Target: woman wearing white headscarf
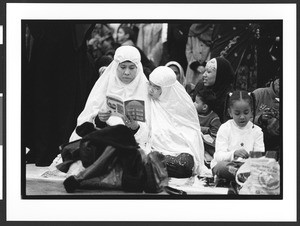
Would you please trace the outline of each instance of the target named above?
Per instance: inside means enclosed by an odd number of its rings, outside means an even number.
[[[204,147],[201,135],[201,131],[197,114],[197,112],[190,97],[187,93],[182,85],[176,80],[176,76],[173,70],[166,66],[159,66],[150,74],[149,81],[149,87],[148,92],[151,99],[151,114],[150,139],[148,145],[148,150],[160,152],[166,156],[166,163],[169,177],[189,177],[195,174],[201,175],[210,173],[204,164]]]
[[[169,67],[175,72],[177,80],[178,80],[180,84],[182,84],[185,88],[186,84],[186,79],[183,68],[182,67],[178,62],[174,61],[171,61],[169,62],[164,66],[168,66]]]
[[[86,122],[94,122],[100,119],[100,124],[106,123],[108,125],[124,124],[130,128],[138,131],[134,134],[138,142],[144,142],[144,139],[147,139],[147,127],[146,123],[148,123],[149,119],[150,106],[149,99],[147,92],[148,81],[143,72],[140,53],[135,47],[129,46],[121,46],[116,50],[113,61],[110,64],[105,70],[101,77],[97,81],[92,89],[88,98],[84,109],[77,119],[77,126],[79,126]],[[133,99],[138,100],[143,100],[145,103],[145,123],[128,119],[127,117],[123,118],[113,115],[108,111],[106,99],[107,96],[115,96],[124,101]],[[80,138],[75,130],[71,136],[70,141]]]
[[[136,141],[140,144],[141,148],[148,140],[148,125],[150,118],[150,101],[147,90],[148,88],[148,80],[144,74],[141,62],[141,57],[139,52],[135,47],[129,46],[121,46],[116,50],[113,61],[109,65],[101,76],[96,82],[90,93],[85,105],[85,107],[77,119],[77,125],[69,140],[71,142],[80,139],[90,131],[91,132],[97,128],[102,128],[108,125],[124,124],[133,130]],[[108,110],[106,99],[109,95],[117,96],[124,101],[133,99],[138,100],[143,100],[145,105],[145,122],[138,122],[130,118],[124,117],[122,118],[111,114]],[[56,165],[61,162],[61,155],[59,154],[50,167]]]

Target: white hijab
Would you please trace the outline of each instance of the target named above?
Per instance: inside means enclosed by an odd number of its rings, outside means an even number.
[[[166,66],[159,66],[150,74],[149,79],[152,83],[162,88],[162,93],[158,100],[151,100],[151,131],[150,144],[151,148],[166,155],[178,156],[181,153],[190,153],[194,158],[195,165],[194,170],[195,174],[203,174],[203,168],[207,169],[204,164],[204,147],[201,135],[201,131],[197,112],[191,98],[187,93],[183,86],[176,80],[176,76],[173,70]]]
[[[137,142],[141,142],[141,136],[148,136],[142,132],[147,132],[147,126],[143,124],[148,123],[150,115],[150,105],[150,101],[147,90],[148,90],[148,80],[144,74],[143,69],[141,62],[141,57],[139,51],[135,47],[129,46],[121,46],[115,51],[114,59],[106,69],[99,79],[96,82],[90,93],[88,98],[84,109],[79,116],[77,120],[77,127],[85,122],[93,122],[99,111],[107,111],[106,96],[108,95],[112,95],[120,97],[124,101],[130,99],[134,99],[141,100],[145,101],[145,113],[146,123],[138,122],[140,126],[139,130],[135,135]],[[118,65],[125,61],[129,61],[134,63],[137,67],[137,74],[133,81],[129,84],[125,84],[121,82],[117,75],[117,69]],[[106,123],[110,125],[124,124],[122,118],[115,116],[111,116]],[[81,138],[74,131],[70,138],[70,142],[71,141]]]
[[[177,67],[179,70],[179,76],[178,80],[180,84],[182,84],[185,88],[186,86],[186,80],[183,68],[182,67],[178,62],[174,61],[172,61],[168,62],[165,66],[169,66],[167,67],[173,66]]]

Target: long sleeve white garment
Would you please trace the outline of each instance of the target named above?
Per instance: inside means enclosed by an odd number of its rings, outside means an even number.
[[[214,157],[211,163],[211,168],[213,168],[218,162],[223,161],[232,161],[234,157],[234,152],[239,149],[244,148],[249,154],[251,150],[252,151],[259,152],[264,152],[265,150],[263,138],[263,133],[260,127],[255,124],[253,128],[253,123],[249,121],[247,125],[242,128],[237,126],[233,119],[231,119],[221,125],[217,133],[215,151]]]

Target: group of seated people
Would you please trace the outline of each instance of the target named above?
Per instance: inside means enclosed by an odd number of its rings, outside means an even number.
[[[108,171],[109,167],[102,162],[113,157],[115,150],[138,150],[138,155],[142,161],[151,153],[157,152],[161,155],[160,159],[165,166],[169,177],[186,178],[196,175],[203,177],[212,177],[216,176],[228,180],[234,180],[236,172],[243,162],[238,160],[249,158],[251,152],[259,152],[264,153],[267,149],[264,139],[273,144],[274,137],[279,136],[279,78],[275,79],[269,88],[260,88],[252,92],[241,90],[232,90],[231,85],[235,76],[229,61],[222,57],[213,58],[206,63],[203,80],[198,83],[192,93],[187,93],[181,71],[176,62],[171,63],[165,66],[158,66],[150,73],[148,79],[144,73],[140,53],[136,47],[125,45],[116,49],[112,62],[104,70],[91,91],[84,108],[77,120],[77,125],[70,139],[70,143],[79,141],[77,148],[81,150],[79,155],[76,155],[76,161],[82,162],[79,172],[67,178],[63,183],[68,192],[73,192],[88,180],[103,174],[101,170]],[[144,120],[139,120],[132,114],[117,115],[108,107],[107,100],[108,96],[117,97],[123,101],[130,100],[142,101],[144,106]],[[131,187],[135,184],[132,174],[141,168],[137,163],[137,156],[128,151],[127,159],[120,164],[127,176],[121,181]],[[97,140],[97,148],[91,148],[84,145],[85,141],[92,138]],[[209,146],[205,146],[204,138],[208,134],[213,140]],[[58,170],[67,161],[63,157],[63,162],[57,165]],[[212,157],[209,161],[204,157],[206,152]],[[106,137],[105,130],[111,135]],[[73,165],[70,165],[66,172],[71,169]]]

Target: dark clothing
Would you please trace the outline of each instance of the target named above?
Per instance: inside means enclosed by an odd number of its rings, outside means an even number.
[[[216,57],[217,63],[217,68],[215,84],[211,86],[207,87],[207,88],[212,90],[216,95],[216,99],[214,111],[220,118],[221,123],[222,123],[226,122],[229,118],[229,116],[225,105],[226,99],[228,93],[233,91],[233,87],[232,86],[234,78],[234,72],[230,62],[226,59],[223,57]]]
[[[169,177],[182,178],[187,178],[192,176],[193,169],[194,165],[194,161],[192,156],[189,154],[185,153],[181,153],[181,154],[175,157],[174,156],[166,155],[165,157],[165,161],[167,168],[168,175]]]
[[[186,44],[187,42],[189,29],[192,23],[188,23],[176,24],[169,23],[171,24],[168,24],[167,43],[167,50],[169,58],[168,62],[169,61],[175,61],[179,63],[186,72],[187,64],[187,60],[185,52],[186,48]]]
[[[64,186],[68,192],[72,192],[76,189],[85,186],[98,185],[98,189],[101,181],[106,175],[110,173],[113,168],[118,164],[118,167],[122,169],[121,183],[123,191],[136,192],[142,192],[144,188],[145,177],[144,176],[144,167],[141,155],[138,150],[138,146],[133,135],[130,131],[130,129],[123,125],[118,125],[116,126],[112,126],[92,132],[82,138],[79,147],[70,155],[68,150],[64,149],[62,153],[63,163],[57,165],[57,168],[62,171],[67,172],[68,168],[65,165],[69,165],[69,161],[74,161],[81,160],[83,166],[87,169],[85,169],[75,176],[71,176],[64,181]]]
[[[235,181],[236,172],[237,172],[241,165],[245,164],[242,162],[230,161],[232,162],[226,161],[220,161],[222,162],[218,162],[217,165],[212,168],[213,175],[217,175],[220,178],[226,179],[230,181]]]
[[[32,161],[38,166],[46,166],[50,165],[59,152],[59,145],[67,142],[76,124],[76,119],[83,108],[87,97],[98,76],[92,58],[88,55],[86,47],[86,41],[93,26],[89,24],[76,24],[73,22],[51,22],[29,21],[28,27],[33,38],[33,43],[30,58],[22,57],[22,99],[22,146],[29,148],[33,157]]]

